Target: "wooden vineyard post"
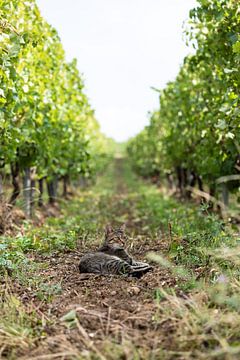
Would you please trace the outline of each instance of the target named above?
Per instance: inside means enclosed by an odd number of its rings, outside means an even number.
[[[27,218],[30,218],[31,216],[31,173],[30,168],[26,168],[24,169],[23,180],[23,189],[24,207],[24,211]]]

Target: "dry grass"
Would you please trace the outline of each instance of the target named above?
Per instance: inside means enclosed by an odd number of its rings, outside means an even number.
[[[196,293],[190,296],[186,299],[181,298],[174,295],[169,295],[164,289],[160,290],[166,301],[161,304],[161,309],[159,309],[158,316],[161,321],[170,322],[173,334],[172,339],[172,345],[168,352],[180,355],[183,353],[188,353],[187,359],[195,356],[200,359],[213,358],[220,355],[229,356],[236,354],[240,354],[240,347],[232,344],[240,342],[240,315],[237,311],[233,311],[227,308],[223,309],[212,305],[211,299],[208,293],[203,290]]]
[[[1,286],[0,293],[0,357],[11,357],[16,352],[20,354],[22,350],[25,351],[33,345],[37,337],[40,336],[40,331],[44,325],[44,319],[39,318],[39,316],[36,312],[34,307],[32,304],[24,305],[18,296],[13,294],[11,288],[14,288],[14,284],[9,282],[7,277],[5,284]]]

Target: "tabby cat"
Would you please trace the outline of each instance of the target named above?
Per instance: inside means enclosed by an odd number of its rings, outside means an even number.
[[[103,245],[95,252],[86,254],[80,259],[79,269],[81,273],[111,274],[134,276],[139,277],[146,273],[152,268],[149,264],[142,262],[137,262],[133,259],[130,256],[124,249],[124,246],[127,239],[125,232],[125,225],[122,225],[119,229],[114,229],[110,226],[106,227],[105,239]]]

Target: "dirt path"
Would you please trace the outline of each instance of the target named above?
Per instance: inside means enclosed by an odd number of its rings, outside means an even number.
[[[162,287],[177,287],[176,280],[166,269],[155,267],[153,271],[138,279],[115,276],[108,277],[100,276],[85,276],[79,274],[78,269],[79,258],[85,251],[96,248],[99,244],[99,239],[89,245],[86,239],[84,246],[81,240],[76,250],[69,252],[44,255],[34,254],[34,261],[46,264],[38,275],[50,286],[60,284],[62,290],[60,294],[54,296],[51,302],[36,302],[35,306],[46,323],[44,335],[27,354],[22,354],[21,359],[70,359],[95,358],[108,359],[129,358],[144,359],[159,354],[160,349],[168,340],[169,327],[167,323],[163,323],[156,321],[159,305],[157,298],[157,288]],[[107,206],[107,213],[111,214],[111,222],[116,223],[121,223],[123,219],[127,224],[129,233],[134,234],[129,245],[131,254],[137,259],[142,260],[148,251],[165,251],[167,244],[164,240],[152,239],[150,234],[142,232],[141,221],[135,218],[134,210],[137,194],[124,181],[122,161],[117,160],[114,171],[115,187],[114,193],[110,193],[101,198],[97,205],[100,209],[104,207],[101,201]],[[30,292],[24,292],[25,301],[35,303],[35,294]],[[81,207],[81,202],[77,205]]]
[[[240,322],[239,305],[239,263],[225,270],[226,261],[220,264],[217,257],[211,256],[223,244],[235,245],[238,238],[232,228],[225,226],[225,231],[221,221],[211,214],[207,215],[193,203],[182,203],[162,193],[156,187],[137,178],[124,160],[117,160],[99,178],[97,183],[81,191],[69,201],[64,201],[53,215],[37,226],[26,223],[21,226],[14,236],[1,237],[1,258],[11,265],[9,272],[0,278],[0,359],[41,360],[47,359],[78,360],[118,359],[135,360],[172,360],[213,359],[234,360],[239,358],[239,326]],[[98,248],[103,239],[105,226],[109,223],[116,227],[125,222],[129,236],[127,250],[135,259],[143,260],[148,253],[160,254],[157,260],[159,265],[154,264],[154,269],[139,279],[116,276],[81,275],[78,270],[79,259],[84,253]],[[208,254],[206,246],[210,249]]]

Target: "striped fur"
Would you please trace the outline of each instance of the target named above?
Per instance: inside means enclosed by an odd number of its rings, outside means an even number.
[[[126,275],[139,277],[150,270],[151,270],[151,266],[143,262],[137,262],[130,257],[123,247],[124,242],[127,238],[124,230],[122,226],[120,229],[114,230],[112,228],[108,227],[106,231],[106,235],[104,243],[97,252],[85,254],[80,260],[79,269],[81,273],[109,274]]]

